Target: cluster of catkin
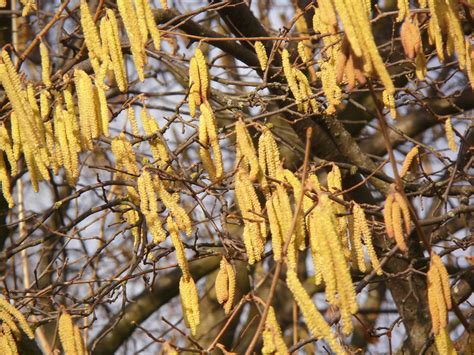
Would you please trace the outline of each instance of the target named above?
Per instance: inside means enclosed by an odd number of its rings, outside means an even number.
[[[416,75],[419,80],[424,80],[426,73],[426,60],[425,55],[423,51],[421,35],[417,18],[416,16],[411,16],[407,15],[405,19],[400,28],[400,40],[406,56],[411,60],[415,60],[416,70]]]
[[[440,257],[436,253],[432,252],[430,266],[427,276],[428,290],[428,302],[432,323],[432,330],[435,337],[436,346],[440,354],[455,354],[456,352],[452,344],[447,330],[448,320],[448,312],[451,308],[452,304],[448,273]]]
[[[164,181],[160,178],[158,174],[152,174],[149,168],[144,167],[137,181],[137,186],[140,203],[140,209],[146,219],[147,225],[153,237],[154,242],[158,244],[166,239],[166,235],[159,215],[158,202],[158,198],[163,203],[179,230],[190,236],[192,233],[192,221],[182,206],[178,203],[179,199],[179,195],[174,195],[167,191]]]
[[[402,252],[406,252],[408,248],[405,241],[405,235],[409,236],[411,229],[411,220],[409,207],[406,200],[400,193],[395,190],[394,186],[392,186],[391,191],[386,198],[384,208],[384,219],[386,231],[389,238],[394,238],[397,245]]]
[[[223,305],[224,310],[225,314],[229,314],[232,308],[235,296],[236,288],[236,276],[233,268],[230,262],[224,257],[223,257],[220,263],[220,267],[218,273],[216,277],[215,286],[216,297],[219,304]]]
[[[34,334],[22,313],[18,310],[5,299],[0,296],[0,319],[1,323],[0,330],[0,350],[5,354],[10,354],[14,355],[18,354],[17,342],[21,339],[22,333],[21,331],[26,334],[29,339],[34,339]]]
[[[283,49],[282,54],[282,60],[283,72],[287,81],[290,90],[297,103],[298,110],[302,112],[318,112],[318,109],[316,99],[311,97],[312,95],[312,90],[307,77],[301,70],[292,66],[290,60],[290,55],[287,49]],[[309,58],[301,58],[305,63],[309,63]],[[304,50],[302,54],[307,53]]]
[[[222,158],[217,129],[217,122],[212,108],[208,100],[210,88],[209,77],[209,73],[205,57],[201,49],[197,48],[193,56],[190,61],[189,70],[189,96],[188,100],[191,116],[195,118],[197,106],[199,107],[201,115],[199,121],[199,154],[203,165],[212,181],[220,180],[224,174]],[[212,150],[213,156],[211,156],[210,148]]]
[[[63,310],[59,318],[58,325],[58,330],[59,336],[65,355],[84,355],[88,353],[83,340],[79,327],[74,323],[72,318],[70,314]]]

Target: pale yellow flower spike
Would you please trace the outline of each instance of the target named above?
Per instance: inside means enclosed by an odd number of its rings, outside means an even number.
[[[168,7],[167,0],[160,0],[161,7],[166,10],[168,9]]]
[[[15,336],[20,336],[20,330],[15,323],[15,322],[12,316],[8,313],[2,310],[0,310],[0,320],[2,321],[2,325],[4,324],[8,326],[12,332],[13,334],[14,332]]]
[[[81,18],[81,24],[84,35],[85,42],[91,57],[92,58],[97,58],[103,60],[104,56],[102,46],[96,26],[86,0],[81,0],[80,8]]]
[[[237,285],[236,284],[236,275],[234,270],[230,262],[229,262],[224,257],[224,261],[226,272],[228,276],[228,298],[224,305],[224,310],[225,314],[229,314],[232,309],[234,301],[236,290]]]
[[[136,12],[138,22],[138,26],[140,33],[140,37],[142,42],[142,46],[145,48],[148,37],[149,32],[148,31],[148,27],[146,21],[145,11],[144,4],[144,0],[134,0],[134,1]]]
[[[205,102],[206,103],[201,104],[200,109],[201,111],[200,126],[204,123],[205,128],[206,126],[207,138],[208,138],[206,142],[202,142],[200,138],[200,143],[205,145],[209,144],[212,149],[214,157],[213,165],[215,169],[215,174],[214,181],[222,178],[224,173],[223,168],[222,156],[217,133],[217,128],[215,116],[209,103]]]
[[[265,47],[262,42],[258,41],[256,41],[255,44],[255,49],[260,66],[261,70],[264,71],[266,70],[268,63],[268,58]]]
[[[9,208],[13,208],[14,206],[14,201],[10,191],[11,188],[10,183],[10,179],[6,165],[4,159],[3,153],[1,151],[0,154],[0,181],[3,195],[5,199],[8,203]]]
[[[183,243],[180,238],[178,228],[171,217],[167,217],[167,223],[169,231],[170,237],[176,252],[176,256],[178,263],[179,267],[180,267],[184,277],[191,277],[189,270],[188,261],[187,261]]]
[[[404,177],[408,172],[412,164],[413,160],[417,157],[419,152],[419,148],[418,146],[414,146],[408,153],[406,156],[399,174],[401,176],[399,177]]]
[[[1,150],[5,151],[6,155],[11,167],[11,175],[13,176],[17,174],[16,163],[17,162],[14,151],[12,142],[9,135],[8,131],[5,126],[4,124],[0,124],[0,152]]]
[[[260,166],[258,160],[257,153],[249,133],[243,122],[239,121],[235,125],[237,147],[241,155],[241,164],[246,163],[249,168],[249,174],[252,181],[256,180],[260,171]]]
[[[34,339],[34,334],[27,321],[23,314],[6,300],[5,298],[1,297],[0,298],[0,310],[2,310],[11,315],[16,319],[20,327],[23,331],[28,337],[30,339]]]
[[[196,59],[197,67],[198,65],[200,84],[200,90],[201,100],[203,101],[207,101],[208,94],[210,89],[209,78],[209,74],[206,60],[203,53],[200,48],[196,48],[196,50],[194,56]]]
[[[449,281],[449,276],[445,266],[444,265],[440,257],[436,253],[432,253],[431,256],[431,261],[434,266],[438,272],[440,278],[443,291],[444,298],[447,309],[450,310],[452,307],[451,295]]]
[[[455,141],[455,136],[451,120],[449,117],[445,122],[445,129],[448,146],[451,151],[456,152],[458,148]]]
[[[395,199],[393,194],[389,194],[386,199],[384,207],[384,213],[383,211],[384,217],[385,228],[389,238],[393,238],[394,237],[394,233],[392,215],[392,207]]]
[[[183,314],[185,319],[186,326],[190,328],[192,335],[196,334],[198,325],[200,324],[199,295],[194,281],[191,277],[187,278],[183,275],[180,280],[179,286],[181,302],[183,310]]]
[[[277,179],[282,178],[281,173],[281,168],[280,155],[278,147],[274,138],[270,130],[267,127],[262,133],[259,139],[258,148],[258,156],[260,167],[263,173],[269,176]]]
[[[277,320],[274,308],[270,305],[265,323],[265,328],[264,332],[267,332],[267,336],[263,336],[264,344],[262,350],[262,354],[268,354],[283,355],[289,353],[288,348],[285,344],[281,329],[277,321]]]
[[[6,338],[9,348],[10,351],[7,351],[6,355],[7,354],[15,355],[19,354],[17,346],[11,329],[8,325],[4,324],[2,324],[2,328],[3,337]]]
[[[472,89],[474,90],[474,48],[471,44],[469,39],[466,39],[465,42],[466,62],[466,70],[469,81]]]
[[[83,355],[87,352],[85,350],[83,338],[79,328],[77,325],[74,325],[74,333],[75,343],[77,351],[77,355]]]
[[[220,268],[216,277],[215,283],[215,287],[216,297],[219,304],[223,304],[228,300],[229,296],[228,287],[229,289],[229,279],[226,267],[225,266],[224,259],[223,257],[220,264]]]
[[[199,73],[199,69],[197,61],[195,57],[190,59],[189,70],[189,95],[188,99],[190,112],[191,117],[195,117],[196,113],[196,107],[201,106],[201,83]]]
[[[277,198],[277,194],[273,194],[271,198],[266,201],[266,205],[267,215],[269,220],[269,224],[271,233],[273,257],[275,261],[279,261],[281,259],[283,242],[283,238],[281,228],[277,216],[275,209],[275,205],[278,206],[278,203],[275,203]]]
[[[391,94],[386,90],[384,90],[383,93],[383,102],[386,108],[387,107],[390,111],[390,113],[393,119],[396,119],[397,117],[397,112],[396,110],[394,96]]]
[[[137,15],[133,6],[131,0],[117,0],[118,9],[123,21],[131,46],[131,50],[133,59],[137,72],[139,79],[142,83],[144,80],[144,70],[143,70],[146,60],[146,56],[144,48],[138,23]]]
[[[145,14],[145,18],[148,30],[153,41],[154,46],[156,51],[160,51],[161,47],[161,37],[160,32],[156,24],[153,13],[148,0],[141,0],[143,3],[144,10]]]
[[[100,113],[100,130],[105,137],[109,137],[109,113],[106,96],[105,90],[100,86],[96,86],[96,91],[99,103]]]
[[[457,355],[457,352],[451,339],[450,338],[449,333],[447,328],[443,328],[440,332],[439,334],[435,335],[435,344],[439,354],[446,355]]]
[[[75,342],[74,327],[73,321],[71,315],[66,312],[62,312],[62,313],[59,319],[59,323],[58,328],[59,336],[65,355],[74,355],[78,354]]]
[[[127,111],[127,117],[130,124],[132,130],[132,134],[137,137],[140,136],[140,132],[139,131],[137,122],[136,118],[136,114],[134,108],[131,106],[130,106]]]
[[[170,212],[171,215],[174,219],[177,225],[177,228],[185,233],[189,236],[193,235],[192,234],[192,222],[186,211],[178,203],[170,193],[166,189],[163,183],[159,178],[157,174],[155,177],[155,182],[157,182],[158,188],[158,194],[161,199],[163,203]]]
[[[46,87],[50,87],[51,85],[50,72],[50,63],[48,50],[46,46],[42,41],[40,44],[41,68],[42,66],[42,80]]]
[[[93,150],[93,139],[99,137],[99,121],[95,104],[94,96],[94,90],[91,79],[84,71],[75,69],[75,82],[78,99],[79,116],[81,140],[81,145],[84,149]]]
[[[402,252],[406,252],[408,249],[407,244],[406,246],[402,225],[402,219],[401,208],[399,204],[395,201],[392,205],[392,209],[391,213],[393,225],[393,231],[395,240],[399,248]]]
[[[304,316],[309,329],[310,329],[314,336],[324,339],[329,345],[334,353],[339,354],[347,354],[343,348],[339,343],[335,335],[332,331],[330,326],[326,322],[324,318],[317,309],[309,296],[298,279],[295,271],[290,269],[287,273],[287,284]]]
[[[294,75],[290,61],[290,57],[289,53],[287,49],[283,49],[282,54],[282,59],[283,71],[287,81],[289,87],[298,105],[298,109],[301,111],[302,108],[301,103],[301,96],[296,79]]]
[[[411,231],[411,222],[410,211],[406,201],[399,192],[395,192],[394,196],[396,201],[399,205],[401,209],[404,223],[405,227],[405,231],[407,235],[409,235]]]
[[[114,13],[112,9],[107,9],[106,12],[107,16],[106,29],[108,48],[112,63],[112,67],[114,72],[115,79],[117,83],[118,87],[121,92],[126,92],[128,83],[126,69],[121,46],[119,31],[117,21]]]
[[[399,13],[398,14],[396,21],[399,22],[403,21],[407,15],[408,16],[410,14],[409,5],[409,0],[397,0],[397,5]]]
[[[158,167],[163,168],[169,163],[170,159],[167,148],[166,144],[162,139],[160,134],[160,128],[158,124],[155,119],[151,116],[145,108],[143,108],[140,113],[141,122],[146,135],[149,136],[155,135],[155,138],[149,139],[148,141],[150,145],[153,157],[156,161]]]
[[[366,224],[365,216],[363,210],[358,204],[354,203],[353,212],[353,232],[352,236],[351,245],[353,243],[352,247],[355,252],[357,262],[357,266],[360,271],[365,272],[366,268],[362,246],[362,240],[363,234],[362,229],[365,228],[364,224]]]

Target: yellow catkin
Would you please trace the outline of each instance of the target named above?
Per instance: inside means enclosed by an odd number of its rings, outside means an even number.
[[[154,46],[156,51],[159,51],[161,48],[161,37],[160,32],[156,24],[153,13],[148,0],[140,0],[138,1],[142,1],[144,10],[146,24],[150,35],[153,41]]]
[[[7,325],[15,336],[19,336],[20,335],[20,331],[15,322],[12,316],[8,313],[2,310],[0,310],[0,319],[2,323],[3,326],[3,324]]]
[[[262,354],[270,354],[281,355],[288,354],[288,349],[284,341],[283,335],[280,327],[277,320],[274,308],[270,305],[265,323],[263,341]]]
[[[260,167],[262,173],[274,178],[279,179],[281,171],[282,171],[281,166],[279,149],[273,136],[269,129],[265,129],[259,139],[258,148],[258,156]]]
[[[262,210],[254,188],[246,172],[239,170],[235,179],[235,193],[239,207],[241,211],[244,224],[244,232],[243,237],[249,264],[253,264],[261,259],[261,254],[263,253],[266,236],[266,226],[265,222],[262,218]]]
[[[42,41],[40,44],[40,51],[41,61],[42,73],[41,71],[42,76],[42,80],[44,84],[48,87],[51,86],[50,71],[50,63],[48,50],[46,46]]]
[[[11,140],[10,136],[7,129],[4,124],[0,124],[0,151],[4,151],[5,152],[11,168],[11,174],[12,176],[17,174],[16,164],[17,160],[15,156],[15,154],[12,141]]]
[[[158,176],[155,176],[155,182],[157,183],[158,195],[161,199],[166,208],[168,209],[171,215],[174,219],[177,226],[179,230],[184,232],[190,237],[192,233],[192,222],[186,211],[178,203],[170,193],[166,189],[163,183]]]
[[[28,337],[30,339],[34,339],[34,334],[27,321],[23,314],[6,300],[5,298],[1,297],[0,298],[0,310],[2,310],[11,315],[17,320],[18,324],[23,331]]]
[[[11,103],[14,113],[18,119],[16,123],[18,124],[17,136],[13,135],[14,141],[25,142],[25,145],[21,144],[24,149],[28,149],[32,152],[40,148],[41,140],[38,132],[36,128],[37,123],[35,119],[35,114],[28,101],[26,90],[23,89],[20,78],[10,57],[6,50],[1,50],[0,73],[0,82],[3,86],[7,96]]]
[[[168,9],[168,7],[167,0],[160,0],[161,7],[166,10]]]
[[[12,332],[11,328],[7,325],[6,324],[2,324],[1,331],[2,329],[3,336],[6,340],[8,344],[10,351],[6,353],[8,354],[15,355],[19,354],[15,339]]]
[[[304,208],[299,211],[299,214],[297,218],[295,230],[296,238],[295,242],[297,247],[300,251],[304,251],[306,248],[305,241],[306,235],[305,231]],[[300,180],[289,170],[285,169],[283,172],[285,180],[290,184],[293,190],[293,200],[296,204],[300,197],[301,196],[302,188]]]
[[[394,237],[394,233],[392,215],[392,209],[393,203],[395,199],[393,194],[389,194],[386,199],[384,206],[384,219],[385,227],[387,234],[389,238],[393,238]]]
[[[190,328],[193,335],[195,335],[197,331],[197,328],[200,323],[199,296],[194,280],[190,277],[187,278],[183,275],[180,280],[179,287],[181,302],[183,310],[183,315],[185,319],[186,326]]]
[[[232,265],[227,259],[224,259],[225,268],[228,276],[228,298],[224,305],[224,310],[225,314],[229,314],[231,312],[233,305],[235,297],[237,284],[236,283],[236,275]]]
[[[79,328],[77,325],[74,325],[74,338],[77,351],[77,355],[82,355],[86,353],[85,349],[84,344],[83,338]]]
[[[290,57],[289,53],[287,49],[283,49],[282,54],[282,59],[283,71],[288,84],[288,86],[295,99],[298,106],[299,110],[301,110],[301,102],[302,100],[301,95],[290,61]]]
[[[207,65],[206,60],[203,53],[201,49],[197,48],[194,55],[197,65],[199,71],[200,89],[201,101],[207,101],[208,94],[210,89],[209,74]]]
[[[135,6],[138,26],[140,34],[140,38],[142,43],[142,46],[145,47],[147,42],[148,36],[149,33],[145,15],[144,1],[142,0],[134,0],[134,4]]]
[[[201,145],[200,150],[201,159],[210,176],[211,180],[217,180],[222,178],[224,173],[223,168],[222,156],[218,138],[216,120],[210,104],[206,101],[205,103],[201,104],[200,108],[201,112],[199,132],[199,140]],[[206,146],[209,145],[213,152],[213,159],[211,158],[207,148],[202,146]]]
[[[172,243],[174,247],[176,252],[176,257],[178,262],[179,268],[180,266],[182,272],[185,277],[191,277],[189,270],[188,261],[187,261],[183,243],[182,242],[179,235],[179,231],[177,226],[171,217],[167,217],[167,222],[168,228]]]
[[[380,265],[377,255],[376,255],[372,241],[372,234],[370,229],[367,223],[363,209],[358,204],[354,204],[354,219],[357,219],[360,227],[360,230],[364,239],[370,261],[371,261],[372,266],[378,275],[382,275],[383,271]]]
[[[123,133],[120,136],[113,139],[111,144],[111,148],[112,152],[115,156],[117,169],[135,176],[139,176],[139,169],[136,160],[136,156],[134,152],[131,143],[127,139]]]
[[[449,277],[448,273],[440,257],[435,253],[431,253],[431,260],[433,267],[435,267],[438,273],[441,282],[443,293],[445,303],[448,310],[452,309],[451,291],[450,293]]]
[[[261,70],[264,71],[266,70],[268,63],[268,58],[265,47],[262,42],[258,41],[256,41],[255,44],[255,49],[260,66]]]
[[[402,217],[400,205],[395,201],[392,205],[391,215],[393,228],[393,234],[396,242],[399,248],[402,252],[407,252],[408,248],[405,242],[405,239],[402,226]]]
[[[394,97],[392,93],[391,95],[387,90],[384,90],[383,93],[383,102],[386,108],[387,107],[390,111],[390,113],[393,119],[395,119],[397,118],[397,114]]]
[[[100,125],[100,130],[105,137],[109,137],[109,111],[106,96],[105,90],[100,86],[96,86],[96,92],[99,103]]]
[[[91,58],[97,58],[102,60],[104,58],[104,54],[102,50],[102,45],[100,39],[99,34],[88,6],[87,1],[81,0],[80,8],[81,18],[81,24],[84,35],[85,42]]]
[[[147,136],[154,136],[148,140],[150,145],[152,154],[159,168],[164,168],[169,163],[170,159],[167,147],[160,132],[160,128],[158,124],[154,118],[150,115],[146,108],[143,108],[140,113],[140,117],[144,131]]]
[[[410,14],[409,9],[409,0],[397,0],[398,14],[396,21],[399,22],[403,21],[407,15],[408,16]]]
[[[367,11],[364,6],[360,6],[360,0],[334,0],[335,7],[341,19],[345,32],[350,43],[355,56],[363,58],[365,70],[369,74],[369,68],[374,68],[389,95],[394,95],[395,89],[389,73],[378,51],[372,31],[370,19],[367,15]]]
[[[0,0],[0,7],[2,8],[7,6],[7,0]]]
[[[106,26],[105,30],[107,39],[108,49],[111,60],[115,79],[117,83],[118,87],[121,92],[125,92],[127,89],[127,76],[125,64],[123,57],[118,26],[116,18],[114,12],[110,9],[106,10],[107,19]]]
[[[239,121],[235,125],[236,137],[237,149],[239,156],[236,162],[240,164],[245,164],[249,171],[250,180],[254,181],[256,180],[260,171],[260,168],[256,151],[253,143],[249,133],[243,122]]]
[[[3,335],[3,332],[1,332],[0,335],[0,351],[2,351],[2,353],[10,355],[11,353],[12,355],[12,350],[9,344],[7,337]]]
[[[419,151],[419,147],[417,146],[415,146],[408,152],[406,156],[399,174],[401,176],[399,177],[404,177],[408,172],[412,164],[414,158],[418,156]]]
[[[153,238],[153,241],[157,244],[165,240],[166,236],[160,219],[158,215],[158,209],[157,196],[150,172],[145,168],[138,179],[137,184],[140,200],[140,208],[145,217],[148,226]]]
[[[445,129],[448,146],[451,151],[456,152],[458,148],[455,141],[455,135],[450,117],[445,121]]]
[[[12,196],[11,193],[10,177],[5,163],[3,154],[4,153],[0,152],[0,181],[3,195],[8,204],[9,208],[13,208],[14,206],[14,201]]]
[[[280,261],[282,254],[283,241],[283,237],[281,229],[276,212],[275,207],[276,203],[275,202],[276,196],[274,196],[266,201],[266,207],[269,223],[272,241],[272,246],[273,256],[275,261]]]
[[[315,98],[311,98],[312,94],[312,90],[307,77],[298,69],[294,68],[295,77],[297,78],[299,89],[303,102],[303,108],[305,112],[309,111],[309,107],[314,112],[318,112],[318,107],[317,102]]]
[[[408,236],[411,232],[411,222],[410,211],[407,202],[400,193],[396,192],[395,192],[394,196],[396,201],[399,205],[401,209],[406,233]]]
[[[466,62],[466,70],[469,81],[472,89],[474,90],[474,48],[471,43],[470,40],[466,39],[465,42]]]
[[[435,344],[439,354],[446,355],[457,355],[457,352],[452,341],[451,341],[448,330],[444,328],[440,330],[439,334],[435,335]]]
[[[59,319],[58,331],[61,344],[66,355],[76,355],[78,352],[75,342],[74,327],[73,321],[71,315],[66,312],[62,312],[62,313]]]
[[[417,55],[415,59],[416,71],[416,75],[419,81],[420,80],[424,80],[426,75],[427,75],[427,64],[425,55],[422,50],[420,50]]]
[[[201,106],[201,82],[199,73],[199,69],[197,61],[195,57],[190,59],[189,72],[189,96],[188,100],[189,104],[190,114],[194,118],[196,114],[196,107]]]
[[[326,322],[323,317],[317,309],[309,296],[303,287],[294,270],[289,270],[287,273],[287,284],[302,312],[308,326],[314,336],[325,340],[336,354],[344,354],[346,353],[343,348],[339,343],[331,328]]]
[[[137,122],[136,117],[136,113],[133,107],[130,106],[127,110],[127,117],[131,127],[132,133],[133,135],[137,137],[140,136],[140,132],[139,131]]]
[[[227,272],[227,270],[223,261],[225,259],[222,259],[220,264],[220,268],[216,277],[215,283],[215,287],[216,297],[219,304],[223,304],[228,300],[229,296],[228,288],[229,284],[229,278]]]
[[[78,97],[79,119],[81,139],[81,145],[84,149],[93,150],[93,140],[99,136],[99,120],[94,98],[94,88],[90,78],[83,70],[75,70],[75,84]]]
[[[352,248],[355,253],[357,262],[357,266],[360,271],[365,272],[366,268],[362,246],[363,229],[368,229],[366,222],[364,213],[362,209],[358,204],[354,204],[353,211],[353,227],[352,244],[353,242]]]
[[[275,201],[277,202],[274,206],[276,215],[280,226],[282,237],[283,246],[288,243],[288,248],[286,255],[286,260],[288,267],[295,269],[297,265],[297,256],[296,239],[294,231],[289,236],[291,222],[293,219],[293,213],[290,202],[289,197],[285,188],[281,185],[277,185],[276,194],[277,197]],[[291,240],[288,242],[288,238]]]
[[[140,81],[144,82],[144,67],[146,60],[146,56],[143,44],[141,39],[140,28],[139,30],[137,15],[131,0],[118,0],[117,3],[120,15],[121,15],[124,25],[126,31],[130,42],[132,55],[134,61],[138,76]]]

